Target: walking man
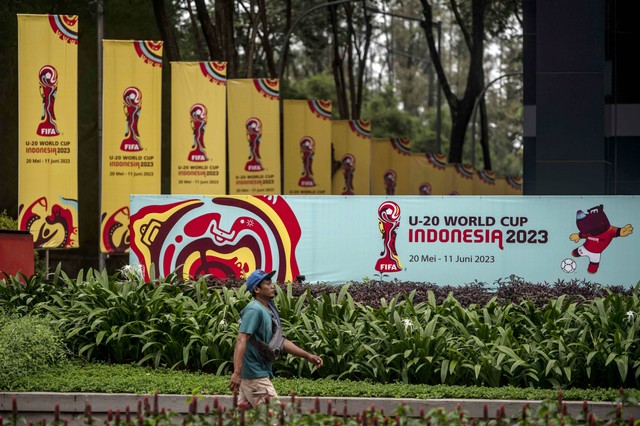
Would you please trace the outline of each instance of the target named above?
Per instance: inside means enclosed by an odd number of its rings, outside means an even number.
[[[273,398],[278,397],[271,380],[274,376],[271,357],[266,355],[264,348],[271,340],[275,332],[274,327],[281,327],[278,313],[273,302],[276,293],[275,286],[272,280],[275,271],[267,273],[259,269],[248,276],[246,283],[246,289],[252,294],[254,298],[241,313],[241,322],[233,356],[234,369],[229,387],[233,390],[239,390],[239,402],[247,402],[254,408],[264,401],[266,397]],[[321,358],[302,349],[284,337],[283,351],[305,359],[316,367],[320,367],[324,364]]]

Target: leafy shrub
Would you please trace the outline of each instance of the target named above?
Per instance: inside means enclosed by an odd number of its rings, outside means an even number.
[[[0,230],[16,230],[18,229],[18,225],[17,220],[7,214],[6,210],[3,210],[0,214]]]
[[[37,274],[27,278],[22,282],[14,277],[5,274],[3,279],[0,279],[0,309],[2,309],[9,315],[17,314],[22,316],[32,312],[36,305],[42,302],[48,302],[58,293],[59,289],[49,281],[47,281],[43,275]]]
[[[292,295],[297,298],[308,291],[313,298],[326,294],[338,294],[344,286],[348,286],[348,291],[354,302],[373,307],[379,307],[383,299],[388,301],[395,297],[403,299],[412,294],[413,303],[427,302],[429,293],[435,296],[436,303],[442,304],[450,294],[464,307],[472,305],[483,306],[493,299],[496,303],[503,304],[513,303],[517,304],[525,300],[531,301],[540,308],[550,301],[564,295],[579,303],[599,297],[603,297],[610,293],[631,295],[634,289],[622,286],[603,286],[597,283],[576,279],[567,281],[559,280],[553,284],[545,283],[531,283],[520,277],[512,275],[491,285],[480,282],[468,283],[460,286],[438,285],[426,282],[368,280],[364,282],[352,282],[341,285],[334,285],[322,283],[314,284],[293,284]],[[210,288],[239,288],[245,283],[243,279],[231,278],[224,280],[209,278],[205,280]],[[285,291],[290,283],[279,283],[280,288]]]
[[[287,337],[325,359],[325,367],[316,369],[301,359],[290,356],[277,364],[278,374],[284,377],[346,379],[393,383],[537,387],[578,387],[583,386],[636,387],[640,382],[640,304],[637,289],[617,292],[612,289],[567,283],[562,286],[535,285],[513,279],[491,292],[481,283],[470,284],[463,293],[407,283],[370,282],[332,287],[293,285],[279,287],[276,301]],[[0,289],[0,306],[11,312],[33,312],[50,314],[73,352],[92,360],[194,370],[223,374],[230,372],[240,310],[251,300],[239,279],[221,284],[201,279],[196,282],[182,282],[175,276],[147,283],[138,275],[130,272],[112,275],[90,269],[73,280],[57,269],[51,282],[36,282],[22,290],[19,284]],[[568,295],[538,297],[533,300],[520,300],[521,295],[557,294],[563,288],[572,293]],[[364,298],[370,303],[359,303],[354,295]],[[522,290],[508,292],[511,287]]]
[[[6,318],[0,329],[0,364],[2,368],[0,372],[0,388],[7,388],[15,378],[39,371],[57,363],[65,357],[65,349],[62,341],[46,319],[35,317]]]

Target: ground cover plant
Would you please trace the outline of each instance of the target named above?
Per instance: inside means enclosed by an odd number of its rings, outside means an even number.
[[[318,370],[299,359],[290,357],[277,364],[278,375],[286,377],[367,380],[378,383],[396,383],[562,388],[581,387],[637,387],[640,377],[639,316],[638,289],[604,289],[594,285],[562,284],[574,294],[551,295],[544,301],[539,290],[536,300],[513,300],[519,293],[509,287],[524,288],[526,283],[512,279],[485,293],[491,296],[485,301],[478,296],[484,289],[477,283],[468,285],[476,303],[462,303],[453,292],[445,296],[415,286],[411,291],[377,299],[376,303],[358,302],[352,294],[352,289],[369,286],[371,294],[383,287],[383,283],[363,283],[332,288],[324,292],[307,286],[284,285],[279,288],[277,302],[287,337],[325,358],[325,366]],[[94,360],[209,372],[221,375],[229,373],[240,311],[249,301],[249,294],[232,282],[224,286],[204,278],[194,282],[182,282],[174,276],[147,284],[132,270],[112,275],[89,270],[75,278],[68,277],[59,269],[51,277],[30,277],[25,285],[8,276],[0,288],[0,305],[5,311],[20,314],[30,313],[49,317],[75,355]],[[408,288],[405,283],[387,283]]]
[[[638,402],[621,392],[616,401],[616,408],[604,418],[598,418],[591,410],[587,401],[583,402],[582,411],[576,416],[571,416],[560,391],[556,399],[548,398],[534,411],[525,403],[516,415],[508,417],[504,406],[500,406],[495,414],[489,414],[486,403],[481,418],[471,417],[460,404],[453,410],[447,411],[440,407],[427,410],[422,407],[418,413],[413,413],[406,405],[399,405],[393,413],[386,413],[374,405],[355,415],[349,415],[345,405],[342,412],[329,401],[324,407],[317,397],[314,406],[307,412],[303,412],[300,400],[292,393],[290,398],[284,398],[277,401],[268,401],[253,410],[245,403],[238,404],[236,394],[230,408],[221,405],[216,397],[211,405],[205,404],[204,410],[198,410],[198,397],[194,395],[188,402],[188,410],[186,416],[178,416],[174,413],[159,406],[157,391],[151,398],[145,396],[139,399],[136,412],[129,407],[109,409],[106,420],[94,417],[90,403],[85,402],[84,424],[90,426],[95,424],[152,426],[177,424],[190,425],[365,425],[476,425],[480,426],[535,425],[572,425],[576,424],[601,425],[633,425],[638,424],[632,416],[625,416],[624,407]],[[6,420],[7,425],[16,426],[27,423],[19,414],[17,397],[12,398],[12,409]],[[61,417],[59,404],[55,403],[53,421],[47,422],[44,418],[39,424],[43,426],[67,424],[68,420]],[[0,415],[0,425],[5,421]]]
[[[162,394],[232,395],[229,389],[229,376],[151,367],[143,367],[130,364],[110,364],[77,360],[69,360],[36,372],[29,370],[5,387],[0,387],[0,391],[25,392],[60,392],[119,393],[147,394],[157,391]],[[278,376],[272,381],[279,395],[287,395],[293,392],[297,395],[304,396],[375,398],[461,399],[530,400],[542,400],[555,397],[558,390],[538,388],[506,386],[496,387],[404,384],[400,383],[377,383],[370,381],[288,378]],[[572,401],[615,401],[621,390],[611,388],[563,389],[564,399]],[[625,389],[625,394],[636,399],[640,398],[640,389]]]

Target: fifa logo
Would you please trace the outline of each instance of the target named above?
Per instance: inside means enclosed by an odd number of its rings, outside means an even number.
[[[343,191],[340,195],[355,195],[354,186],[354,181],[355,165],[356,161],[354,156],[351,154],[345,154],[342,158],[341,162],[344,179],[344,186]]]
[[[395,195],[396,183],[397,173],[393,170],[390,169],[385,172],[383,177],[385,186],[386,195]]]
[[[122,151],[133,152],[142,150],[138,128],[141,109],[141,91],[136,87],[128,87],[123,94],[123,109],[126,119],[126,126],[125,137],[122,141],[120,148]]]
[[[430,184],[426,182],[424,182],[419,185],[419,195],[431,195],[432,191],[432,188]]]
[[[245,125],[247,138],[249,145],[249,155],[247,163],[245,165],[245,171],[250,171],[254,172],[263,171],[264,168],[261,162],[260,154],[259,150],[262,136],[262,124],[259,118],[253,117],[248,119]]]
[[[303,168],[302,169],[302,176],[299,178],[298,185],[302,187],[312,187],[316,186],[313,176],[312,165],[315,152],[315,143],[312,137],[306,136],[300,140],[300,150]]]
[[[38,125],[37,132],[38,136],[56,136],[60,135],[55,122],[56,119],[55,114],[54,105],[57,92],[58,78],[57,70],[52,65],[44,65],[39,72],[39,88],[42,99],[43,112],[41,118],[42,122]]]
[[[193,133],[193,142],[192,149],[188,156],[188,161],[197,162],[202,162],[207,161],[204,142],[204,135],[207,123],[207,109],[203,104],[197,103],[190,108],[191,126]]]
[[[381,272],[400,272],[403,268],[396,250],[396,244],[397,230],[400,225],[400,207],[394,201],[385,201],[378,207],[378,223],[383,242],[383,248],[374,270]]]

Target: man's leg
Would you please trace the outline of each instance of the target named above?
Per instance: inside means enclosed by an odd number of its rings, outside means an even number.
[[[247,402],[254,408],[265,401],[265,398],[268,397],[273,400],[274,399],[279,399],[275,389],[268,377],[252,379],[242,379],[239,396],[239,402]]]

